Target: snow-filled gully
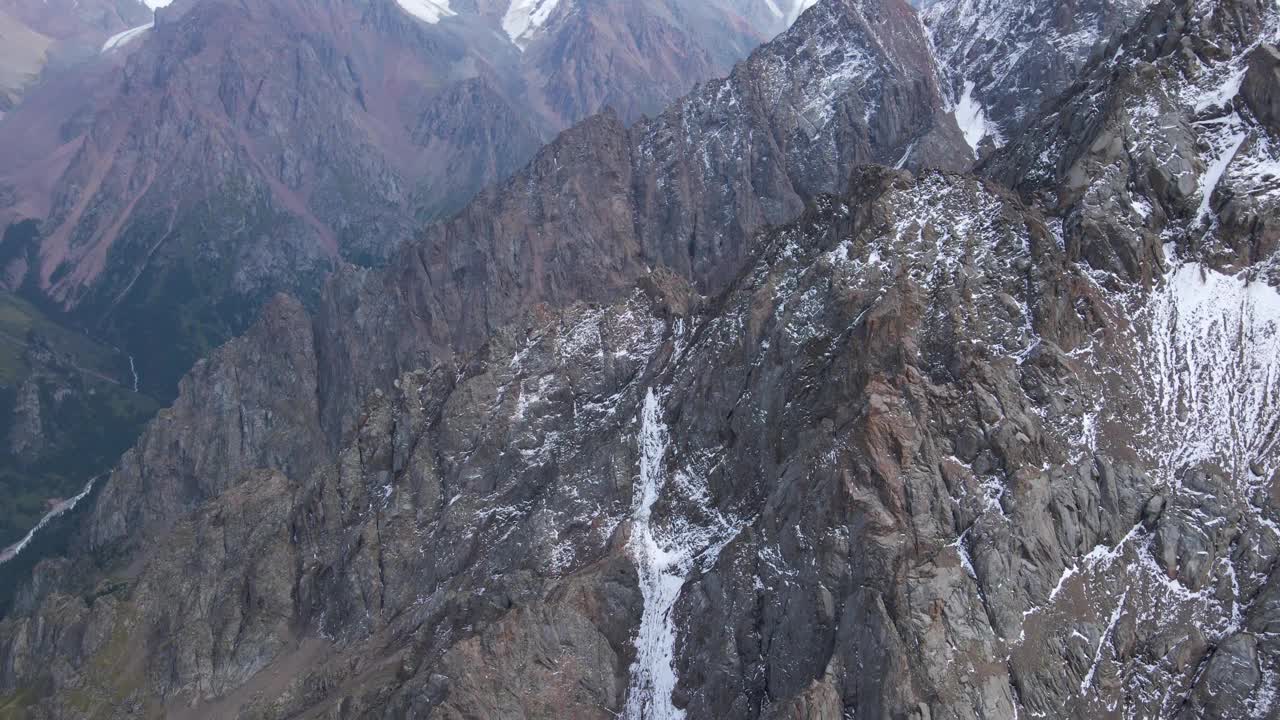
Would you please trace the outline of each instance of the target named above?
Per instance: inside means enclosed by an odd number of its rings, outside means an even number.
[[[633,665],[623,717],[629,720],[675,720],[684,717],[684,712],[673,705],[672,696],[677,680],[674,662],[677,634],[675,606],[685,583],[697,566],[712,566],[726,544],[736,535],[737,527],[709,508],[704,508],[715,520],[711,527],[703,527],[679,517],[671,517],[659,527],[653,516],[653,509],[668,486],[681,494],[705,497],[700,480],[678,470],[668,473],[665,464],[669,443],[669,431],[662,419],[662,405],[659,397],[651,388],[646,395],[640,416],[639,445],[639,480],[634,492],[631,539],[628,548],[637,568],[644,606],[636,641],[636,659]]]
[[[636,563],[644,604],[640,628],[636,639],[637,653],[623,717],[635,720],[664,720],[684,716],[672,703],[671,698],[676,682],[673,658],[676,637],[673,611],[692,557],[678,546],[665,549],[656,535],[652,520],[652,510],[666,482],[663,461],[668,443],[668,430],[662,423],[660,403],[651,388],[645,397],[639,434],[640,470],[633,511],[633,528],[629,548]]]

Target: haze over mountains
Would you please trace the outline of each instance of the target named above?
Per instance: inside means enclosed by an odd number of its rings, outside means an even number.
[[[27,34],[49,40],[14,68],[30,66],[0,124],[0,279],[19,312],[9,392],[0,397],[10,467],[0,511],[0,544],[8,543],[35,523],[46,498],[69,497],[130,444],[154,403],[121,396],[90,412],[121,387],[167,403],[191,363],[248,325],[271,295],[282,289],[314,301],[324,274],[343,262],[378,264],[428,219],[452,212],[486,184],[509,175],[568,123],[610,105],[629,121],[659,109],[698,80],[723,72],[786,20],[771,9],[665,2],[432,3],[179,1],[175,3],[13,2],[0,8]],[[77,344],[90,350],[43,353],[23,338],[31,327],[54,327],[90,335]],[[103,452],[86,453],[73,440],[104,427]]]
[[[137,442],[85,500],[63,555],[37,564],[0,625],[0,709],[20,717],[882,718],[1013,717],[1271,718],[1280,714],[1280,264],[1280,7],[1269,0],[1172,0],[1086,3],[938,0],[920,16],[905,0],[821,0],[808,8],[748,3],[707,17],[741,19],[741,35],[697,31],[699,19],[645,4],[467,4],[259,3],[179,2],[128,43],[113,94],[138,100],[142,115],[94,115],[78,147],[114,148],[110,168],[156,168],[157,189],[201,188],[220,171],[264,186],[214,207],[169,194],[168,217],[201,207],[204,275],[307,268],[306,262],[249,263],[281,241],[233,231],[255,199],[334,254],[353,253],[352,236],[319,228],[372,227],[371,239],[413,235],[369,268],[345,263],[323,281],[282,273],[302,297],[273,297],[246,332],[198,362]],[[578,123],[516,165],[437,223],[404,189],[406,215],[377,214],[389,191],[373,169],[355,185],[323,190],[337,167],[399,168],[366,119],[406,95],[376,78],[437,75],[371,73],[378,58],[410,57],[411,39],[434,38],[432,63],[453,47],[438,32],[505,45],[515,68],[550,68],[510,120],[533,123],[567,96],[546,88],[609,88],[632,72],[611,31],[628,27],[651,68],[698,55],[706,68],[796,15],[793,25],[724,74],[653,110],[639,110],[653,85]],[[97,237],[99,205],[68,200],[26,233],[25,289],[95,330],[116,254],[95,275],[79,236]],[[498,102],[430,125],[489,131],[471,149],[513,136],[487,124],[511,92],[493,79]],[[247,16],[269,24],[278,40],[226,31]],[[29,88],[0,134],[55,85]],[[39,280],[46,253],[61,248],[65,275]],[[171,139],[165,162],[137,159],[158,140]],[[107,245],[123,249],[145,233],[122,229]],[[191,303],[224,296],[185,287]]]
[[[282,288],[312,294],[320,276],[344,259],[367,263],[381,261],[424,220],[454,211],[480,188],[521,166],[562,127],[609,104],[629,120],[657,110],[701,79],[721,72],[764,37],[728,8],[638,3],[544,4],[522,21],[497,7],[479,5],[464,13],[443,5],[372,0],[365,2],[271,3],[179,2],[158,10],[154,27],[103,41],[102,58],[53,77],[5,120],[0,146],[3,224],[37,221],[37,237],[6,242],[5,276],[10,290],[24,289],[101,331],[136,357],[144,384],[163,396],[194,359],[246,324],[265,297]],[[176,345],[179,351],[166,358],[158,350]]]

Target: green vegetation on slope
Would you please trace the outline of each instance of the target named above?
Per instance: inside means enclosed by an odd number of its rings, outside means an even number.
[[[26,301],[10,293],[0,291],[0,547],[8,546],[23,536],[48,509],[48,501],[77,494],[88,479],[109,469],[136,439],[143,424],[155,413],[158,404],[149,397],[134,392],[127,356],[62,325]]]

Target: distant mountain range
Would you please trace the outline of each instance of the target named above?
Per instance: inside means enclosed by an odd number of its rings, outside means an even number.
[[[378,265],[427,221],[457,209],[482,187],[510,175],[565,126],[608,105],[630,121],[657,110],[700,80],[723,72],[788,19],[782,8],[672,2],[398,2],[391,0],[238,3],[215,0],[140,3],[133,0],[6,0],[0,7],[9,75],[0,96],[0,284],[29,312],[109,352],[79,356],[75,362],[100,368],[112,381],[139,390],[142,409],[171,399],[192,363],[251,323],[265,300],[283,290],[314,301],[324,275],[343,262]],[[0,398],[0,417],[10,437],[0,511],[0,545],[32,526],[45,500],[70,496],[135,439],[140,419],[130,403],[112,405],[120,415],[70,412],[90,402],[72,376],[40,359],[30,356]],[[93,438],[99,425],[119,430],[103,453],[83,451],[72,438]],[[39,445],[24,444],[20,433],[42,435]],[[30,377],[47,378],[43,396]]]

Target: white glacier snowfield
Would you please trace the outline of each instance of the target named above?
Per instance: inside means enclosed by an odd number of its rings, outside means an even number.
[[[784,0],[781,7],[776,0],[766,0],[771,12],[777,17],[785,20],[785,23],[789,26],[795,22],[803,12],[817,3],[817,0]]]
[[[1235,478],[1250,478],[1249,463],[1255,458],[1266,457],[1280,439],[1272,430],[1280,425],[1280,291],[1264,282],[1241,275],[1228,275],[1194,262],[1180,262],[1170,257],[1170,269],[1163,286],[1150,300],[1145,313],[1151,329],[1148,358],[1151,386],[1148,393],[1151,415],[1158,420],[1164,446],[1172,450],[1161,464],[1168,484],[1176,484],[1176,469],[1216,461]]]
[[[527,45],[531,35],[544,25],[558,5],[560,0],[513,0],[504,16],[502,24],[503,29],[512,42],[522,49]]]
[[[123,47],[141,36],[154,27],[154,20],[140,26],[128,29],[112,36],[105,41],[101,49],[103,54]],[[141,3],[153,11],[157,9],[169,6],[174,0],[140,0]]]

